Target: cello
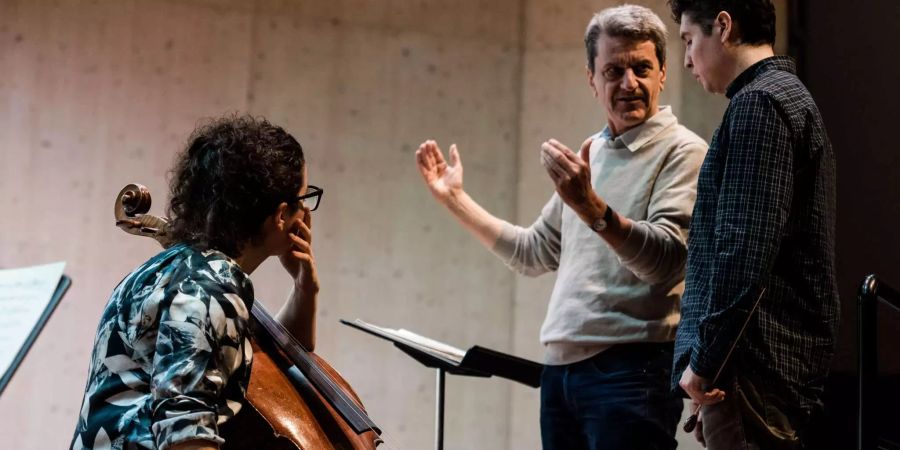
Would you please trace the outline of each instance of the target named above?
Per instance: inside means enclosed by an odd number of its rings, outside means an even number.
[[[253,360],[245,401],[240,413],[221,426],[220,432],[226,440],[225,449],[301,450],[372,450],[382,443],[381,431],[368,416],[359,398],[347,382],[322,358],[306,349],[278,322],[262,306],[259,301],[254,301],[251,311]],[[149,189],[139,184],[129,184],[122,189],[116,198],[114,210],[116,226],[130,234],[154,238],[163,248],[174,244],[167,232],[168,219],[149,214],[151,203]]]

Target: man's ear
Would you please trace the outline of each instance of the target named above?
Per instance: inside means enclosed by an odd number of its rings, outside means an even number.
[[[667,67],[667,63],[663,63],[660,69],[660,91],[663,91],[666,79]]]
[[[585,66],[586,72],[590,87],[594,97],[597,98],[599,97],[599,93],[596,86],[595,87],[594,78],[594,74],[592,70],[591,70],[589,66]]]
[[[735,31],[735,25],[729,13],[725,11],[720,11],[715,19],[714,28],[718,28],[720,31],[720,42],[724,45],[737,42],[737,37]]]

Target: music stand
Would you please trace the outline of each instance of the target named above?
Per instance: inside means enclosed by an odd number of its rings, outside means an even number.
[[[68,289],[71,284],[71,278],[65,275],[62,275],[49,301],[43,311],[6,370],[0,378],[0,396],[2,393],[45,325],[49,318]]]
[[[525,384],[534,388],[539,387],[543,365],[532,361],[479,346],[473,346],[467,351],[461,361],[457,361],[433,349],[389,332],[386,329],[369,324],[360,320],[352,321],[340,319],[341,323],[389,341],[402,351],[426,367],[436,369],[435,436],[435,450],[443,450],[445,391],[445,378],[447,373],[456,375],[489,378],[495,375]]]

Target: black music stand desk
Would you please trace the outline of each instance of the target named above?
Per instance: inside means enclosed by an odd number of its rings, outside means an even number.
[[[446,374],[487,378],[493,376],[503,377],[535,388],[539,387],[543,365],[532,361],[479,346],[472,346],[465,354],[460,362],[440,352],[421,344],[391,333],[390,331],[359,320],[349,321],[341,319],[341,323],[389,341],[402,351],[426,367],[436,369],[435,444],[435,450],[443,450],[445,390],[445,378]]]

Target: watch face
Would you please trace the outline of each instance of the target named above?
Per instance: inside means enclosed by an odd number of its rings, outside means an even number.
[[[602,218],[601,218],[599,219],[598,219],[593,223],[591,228],[595,231],[600,232],[598,231],[603,231],[607,226],[607,222]]]

